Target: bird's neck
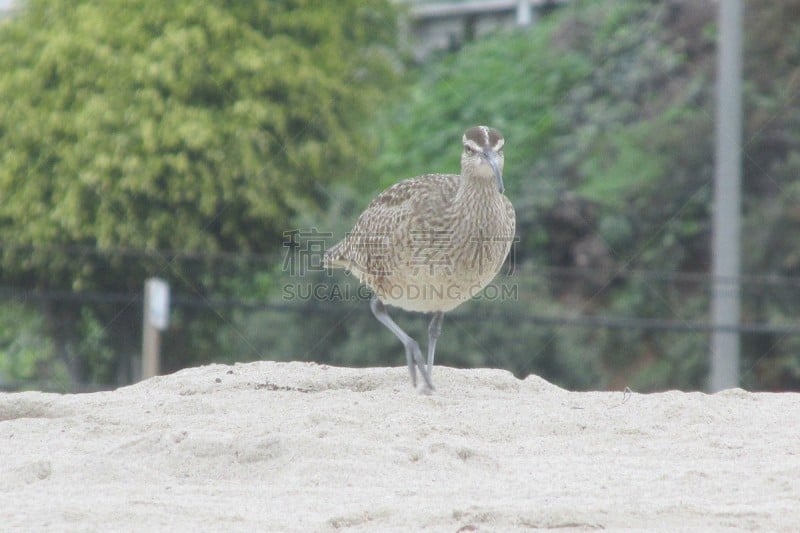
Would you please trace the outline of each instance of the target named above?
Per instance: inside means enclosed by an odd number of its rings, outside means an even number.
[[[493,202],[498,200],[502,196],[499,192],[495,180],[491,179],[484,179],[480,177],[462,175],[454,203],[458,205],[474,205],[476,206]]]

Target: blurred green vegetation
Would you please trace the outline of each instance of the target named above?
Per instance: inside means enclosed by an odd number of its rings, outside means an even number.
[[[388,0],[294,1],[198,3],[192,0],[116,2],[93,0],[29,0],[0,27],[0,284],[40,290],[140,292],[144,278],[157,274],[175,281],[195,297],[238,290],[248,292],[263,263],[233,265],[237,279],[207,259],[209,253],[271,254],[279,247],[289,218],[327,203],[326,186],[360,174],[375,145],[370,138],[353,134],[391,91],[399,76],[399,59],[394,52],[397,17]],[[79,330],[89,314],[98,318],[116,352],[138,351],[138,335],[119,331],[139,328],[138,306],[93,305],[83,309],[67,301],[42,306],[46,329],[56,343],[55,350],[75,381],[107,379],[106,355],[71,357],[69,345],[100,341],[94,328]],[[205,313],[191,312],[183,314],[169,342],[179,362],[195,362],[217,351]]]
[[[359,286],[343,272],[291,274],[285,270],[282,231],[315,227],[341,238],[375,192],[401,179],[425,172],[457,172],[462,130],[473,124],[492,124],[507,136],[506,186],[517,211],[518,237],[512,273],[502,273],[495,283],[517,290],[514,299],[473,301],[447,316],[437,352],[437,365],[505,367],[521,377],[533,372],[568,388],[701,389],[705,384],[709,346],[708,333],[577,327],[527,320],[536,316],[632,317],[706,322],[709,285],[702,277],[675,273],[708,273],[713,162],[715,3],[629,0],[572,1],[525,31],[498,33],[416,67],[402,65],[392,8],[385,2],[271,2],[200,7],[189,0],[165,5],[142,1],[137,10],[93,2],[34,2],[20,21],[0,27],[0,102],[0,133],[0,196],[1,279],[2,283],[38,288],[140,290],[145,275],[159,274],[192,298],[245,297],[286,307],[274,310],[178,306],[165,339],[167,370],[210,360],[285,359],[348,365],[404,364],[402,346],[373,319],[366,302],[331,305],[285,298],[287,285]],[[794,103],[800,87],[800,0],[749,4],[745,27],[744,268],[753,278],[743,286],[744,320],[791,325],[800,311],[799,284],[769,283],[770,275],[796,279],[800,272],[800,111]],[[0,339],[0,373],[26,380],[39,357],[59,362],[84,380],[113,380],[115,357],[139,349],[135,307],[108,303],[75,312],[49,305],[40,316],[27,308],[26,330],[69,341],[15,347],[13,334]],[[800,389],[800,338],[763,333],[744,335],[743,386],[773,390]],[[417,339],[427,339],[427,318],[395,312],[395,320]],[[107,254],[56,253],[65,243],[107,250]],[[209,260],[206,252],[235,252],[239,259]],[[127,256],[118,248],[153,250],[150,257]],[[12,315],[2,315],[0,331],[13,332]]]
[[[11,302],[0,306],[0,386],[20,382],[35,382],[47,379],[50,375],[54,375],[66,382],[68,378],[65,368],[53,360],[53,344],[46,336],[41,315],[23,305]]]

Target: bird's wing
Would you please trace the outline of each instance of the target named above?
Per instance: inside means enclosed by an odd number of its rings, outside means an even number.
[[[403,240],[409,236],[409,229],[414,217],[422,211],[422,204],[442,205],[444,199],[453,197],[457,188],[457,176],[433,174],[404,180],[388,188],[375,197],[359,217],[350,233],[326,253],[326,264],[373,273],[387,272],[391,270],[393,260],[398,257],[398,248],[402,248]]]
[[[507,197],[503,195],[502,198],[506,209],[507,217],[510,222],[510,237],[514,237],[515,231],[516,218],[515,214],[515,210],[512,203]]]

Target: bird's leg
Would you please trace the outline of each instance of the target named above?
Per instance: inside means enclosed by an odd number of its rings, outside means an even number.
[[[425,382],[427,388],[422,391],[428,393],[434,390],[429,373],[425,367],[421,352],[418,343],[398,326],[388,314],[383,303],[379,300],[377,296],[373,295],[370,304],[371,309],[375,317],[383,324],[403,343],[406,353],[407,362],[412,381],[412,385],[416,388],[416,369],[418,368]]]
[[[429,338],[427,360],[427,367],[428,375],[432,377],[432,369],[434,358],[436,343],[440,335],[442,322],[444,312],[439,311],[434,313],[433,317],[430,322],[428,331],[429,333]]]

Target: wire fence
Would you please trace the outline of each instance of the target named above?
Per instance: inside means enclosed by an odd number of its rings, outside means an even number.
[[[756,345],[744,372],[753,373],[757,363],[775,354],[777,347],[800,334],[800,322],[793,320],[793,302],[800,301],[800,278],[770,274],[750,274],[731,279],[740,285],[746,309],[760,307],[754,301],[786,302],[785,313],[747,313],[740,324],[714,324],[709,320],[708,301],[714,279],[709,273],[628,268],[607,270],[570,267],[527,267],[521,272],[506,269],[476,298],[485,300],[447,313],[447,326],[463,337],[473,335],[472,350],[485,353],[483,362],[457,361],[455,365],[483,364],[506,368],[518,374],[543,372],[535,358],[554,349],[564,335],[588,339],[573,346],[580,352],[602,332],[628,338],[623,349],[633,366],[649,335],[684,336],[689,339],[681,350],[701,359],[708,357],[707,339],[713,331],[739,332],[743,339],[765,337],[773,341]],[[46,289],[0,286],[0,304],[12,313],[0,316],[0,390],[15,390],[32,387],[67,392],[87,392],[126,384],[140,379],[144,291],[126,291]],[[260,295],[219,296],[200,293],[179,277],[172,278],[171,313],[179,318],[176,331],[166,330],[167,356],[165,372],[201,362],[178,354],[184,339],[206,335],[215,342],[222,336],[226,361],[280,357],[338,364],[375,364],[364,357],[353,361],[325,359],[327,341],[336,342],[347,330],[368,331],[388,343],[393,340],[374,324],[368,310],[369,290],[349,276],[324,270],[313,272],[291,272],[285,261],[282,281]],[[15,338],[31,334],[11,331],[20,325],[12,304],[38,313],[56,307],[64,311],[34,333],[53,336],[55,347],[80,342],[73,350],[94,351],[111,360],[115,373],[99,379],[71,378],[71,382],[23,382],[3,374],[2,355],[16,348],[18,356],[25,353]],[[170,265],[184,257],[222,275],[245,277],[245,273],[279,265],[280,258],[259,254],[170,253],[129,249],[101,250],[85,247],[51,247],[46,252],[74,254],[78,256],[120,254],[139,260],[152,256]],[[617,314],[603,301],[619,287],[637,287],[640,300],[651,303],[641,315]],[[76,340],[75,329],[86,306],[97,310],[95,333],[116,339],[111,353],[103,346]],[[522,337],[502,333],[487,349],[487,322],[500,322],[504,328],[531,332]],[[518,350],[519,342],[530,343],[531,361],[507,361],[493,353]],[[386,364],[396,364],[398,354],[386,344]],[[562,304],[542,306],[537,303],[548,299]],[[567,296],[556,294],[558,287],[569,287]],[[262,332],[264,327],[281,330],[266,336]],[[588,278],[588,290],[575,291]],[[685,295],[695,300],[694,305],[686,305]],[[70,355],[61,357],[69,367]],[[421,325],[414,333],[424,335]],[[127,340],[121,349],[118,339]],[[94,334],[82,329],[82,336]]]
[[[663,330],[682,332],[710,332],[714,330],[743,333],[774,333],[782,335],[800,335],[800,321],[793,323],[748,322],[722,325],[699,319],[672,319],[629,316],[606,316],[565,314],[549,315],[534,313],[517,313],[506,317],[516,322],[528,324],[586,328]],[[559,279],[573,280],[599,276],[620,281],[640,280],[651,283],[668,284],[689,283],[709,290],[714,281],[737,282],[745,293],[754,290],[790,291],[800,289],[800,277],[783,276],[771,274],[755,274],[715,280],[710,273],[634,269],[625,271],[589,269],[566,267],[542,267],[529,274],[548,280]],[[314,286],[320,287],[325,281],[307,282],[307,293],[291,292],[292,298],[284,296],[283,300],[235,297],[200,297],[177,290],[171,298],[171,305],[178,309],[182,308],[208,311],[234,309],[249,311],[272,311],[282,313],[341,313],[344,305],[346,310],[358,308],[358,304],[336,302],[324,297],[314,298]],[[56,302],[78,304],[112,304],[141,307],[144,298],[142,292],[80,291],[45,289],[39,290],[0,286],[0,300],[30,303]],[[237,259],[259,261],[269,256],[257,254],[246,255],[222,254],[180,254],[181,256],[209,260]],[[455,311],[447,315],[465,321],[481,321],[484,317],[483,313]],[[170,256],[170,253],[126,250],[110,253],[124,253],[131,256]],[[519,299],[519,286],[526,281],[509,278],[512,288],[507,296]],[[353,295],[347,288],[347,299],[368,301],[369,293],[367,288]],[[76,252],[85,253],[82,248],[72,247]]]
[[[633,362],[638,349],[645,350],[642,336],[655,334],[692,336],[684,352],[708,350],[697,337],[708,338],[713,331],[735,332],[744,336],[768,336],[779,341],[755,348],[755,361],[774,353],[776,345],[800,334],[800,322],[793,321],[794,301],[800,301],[800,277],[771,274],[749,274],[721,280],[701,271],[678,271],[635,268],[625,262],[614,268],[591,268],[522,264],[517,272],[513,253],[494,283],[477,296],[481,304],[464,306],[448,314],[448,321],[469,331],[484,327],[488,317],[520,330],[539,330],[541,339],[514,339],[502,334],[496,343],[539,343],[538,354],[554,349],[559,337],[574,332],[592,341],[595,331],[641,335],[624,348]],[[308,335],[294,324],[310,324],[320,338],[335,338],[348,328],[338,317],[357,317],[351,320],[370,320],[367,302],[372,293],[347,275],[334,275],[321,267],[321,254],[329,245],[330,234],[314,230],[295,230],[286,233],[282,258],[278,254],[151,250],[119,247],[104,249],[87,246],[15,246],[0,242],[0,250],[19,256],[32,253],[47,257],[65,257],[72,261],[151,264],[153,273],[168,278],[172,285],[171,307],[183,336],[215,336],[208,331],[218,330],[226,338],[223,350],[229,360],[284,356],[326,362],[325,344],[311,343],[301,349],[288,343],[279,348],[275,336],[263,336],[260,328],[283,328],[287,337]],[[85,306],[100,310],[95,316],[101,334],[128,340],[111,355],[118,369],[115,376],[102,378],[112,386],[139,380],[144,296],[141,290],[129,291],[40,289],[0,286],[0,301],[38,309],[61,308],[61,314],[50,317],[46,329],[58,347],[78,343],[73,332]],[[785,302],[783,313],[752,312],[739,324],[713,324],[708,312],[712,284],[721,282],[739,285],[746,308],[758,310],[764,300],[779,308]],[[203,291],[192,285],[180,272],[201,271],[209,278],[242,280],[269,269],[273,278],[268,291],[229,290]],[[492,334],[483,330],[473,341],[473,349],[484,352],[485,364],[502,367],[514,366],[515,373],[540,372],[537,362],[510,362],[489,354],[479,337]],[[624,310],[639,309],[639,314],[616,313],[607,301],[622,286],[644,303],[619,307]],[[200,362],[190,358],[177,356],[173,345],[166,371]],[[94,390],[98,385],[74,378],[69,390]],[[0,352],[13,341],[14,333],[3,334],[0,323]],[[20,384],[4,382],[0,367],[0,388],[20,388]],[[106,354],[101,345],[87,348]],[[165,332],[167,343],[178,334]],[[540,301],[555,302],[559,305],[540,305]],[[466,361],[455,364],[482,364]],[[264,314],[273,317],[265,323]]]

